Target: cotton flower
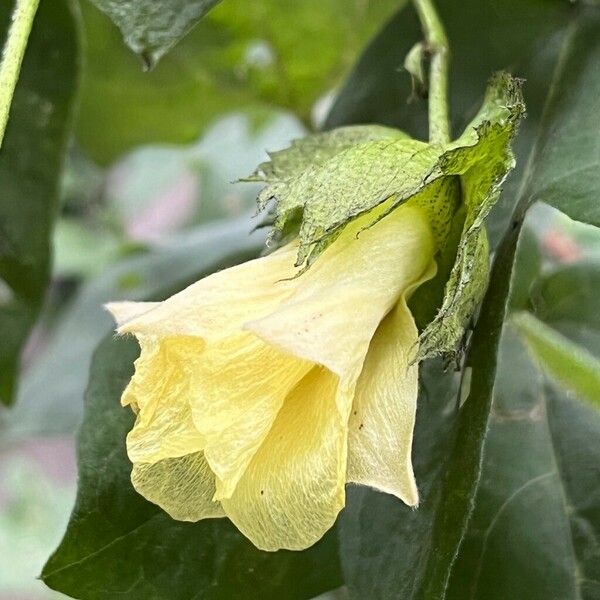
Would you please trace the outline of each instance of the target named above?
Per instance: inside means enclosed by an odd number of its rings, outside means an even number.
[[[435,274],[435,243],[426,212],[409,202],[377,221],[377,210],[352,221],[309,269],[297,277],[297,243],[290,244],[269,255],[208,276],[161,303],[115,303],[108,306],[119,324],[119,334],[134,334],[142,348],[134,374],[121,399],[136,412],[136,423],[127,438],[127,452],[133,465],[132,481],[137,491],[176,519],[188,521],[227,516],[256,546],[264,550],[303,549],[315,543],[333,525],[345,502],[345,483],[363,484],[394,495],[412,507],[418,504],[418,492],[410,462],[418,383],[418,366],[412,362],[418,347],[418,332],[406,303],[413,290]]]

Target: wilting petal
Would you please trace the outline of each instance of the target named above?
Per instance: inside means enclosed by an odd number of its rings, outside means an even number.
[[[347,427],[335,405],[338,391],[338,377],[325,369],[316,366],[307,374],[286,400],[269,433],[240,480],[231,498],[221,500],[226,514],[244,534],[258,547],[265,550],[290,549],[303,549],[315,543],[333,524],[345,501],[344,489],[346,469]]]
[[[127,439],[128,456],[132,462],[154,462],[162,459],[180,456],[201,450],[205,443],[193,423],[190,402],[197,393],[197,379],[193,376],[204,347],[203,341],[198,338],[168,338],[160,340],[142,336],[140,340],[141,353],[135,364],[135,373],[122,396],[122,403],[131,405],[138,410],[136,422]]]
[[[367,349],[378,325],[404,292],[427,272],[433,263],[434,241],[425,213],[417,208],[407,205],[398,209],[358,236],[360,219],[353,228],[349,228],[329,247],[315,264],[297,280],[301,283],[290,297],[281,304],[275,312],[247,324],[246,328],[254,332],[266,341],[280,347],[297,356],[325,366],[345,380],[352,373],[360,371]]]
[[[348,481],[372,487],[396,496],[410,506],[418,505],[418,493],[412,468],[411,453],[418,389],[418,366],[410,364],[415,355],[418,332],[411,314],[403,297],[395,310],[387,316],[378,329],[369,349],[356,389],[356,393],[349,422],[348,459]]]
[[[204,518],[219,517],[225,516],[221,504],[212,500],[215,490],[215,478],[201,452],[196,452],[182,457],[165,459],[151,464],[134,464],[131,477],[135,489],[148,500],[158,505],[174,518],[183,521],[197,521]]]
[[[262,317],[275,309],[277,305],[293,291],[298,281],[289,279],[297,272],[293,265],[297,250],[296,245],[290,245],[270,255],[235,266],[204,278],[149,310],[145,310],[133,318],[127,320],[118,328],[119,333],[149,334],[161,336],[181,335],[202,337],[207,341],[217,342],[228,337],[241,329],[245,321]],[[117,314],[134,310],[130,308],[121,311],[117,308]]]
[[[210,345],[199,363],[194,376],[198,382],[198,392],[191,402],[194,423],[206,442],[204,452],[210,466],[217,476],[217,498],[230,496],[252,457],[268,433],[287,395],[313,365],[285,353],[267,344],[249,332],[241,332],[219,343]]]

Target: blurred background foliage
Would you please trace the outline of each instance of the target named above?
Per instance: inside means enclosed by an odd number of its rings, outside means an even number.
[[[422,138],[426,132],[426,101],[412,96],[410,76],[401,67],[406,53],[422,36],[414,13],[402,0],[222,1],[183,37],[179,33],[164,48],[136,46],[137,55],[125,46],[105,1],[42,0],[0,159],[0,226],[5,227],[15,207],[28,216],[18,227],[22,240],[38,239],[34,251],[25,244],[27,260],[10,263],[0,243],[0,324],[12,324],[2,335],[14,356],[28,334],[22,350],[15,404],[10,410],[0,407],[0,600],[60,598],[36,579],[48,554],[59,544],[75,497],[75,431],[83,418],[83,403],[93,352],[106,336],[92,367],[84,431],[100,431],[80,448],[82,480],[86,465],[98,465],[130,418],[117,405],[119,378],[127,374],[136,350],[111,340],[111,320],[103,311],[102,303],[118,299],[161,299],[203,275],[259,254],[265,235],[260,230],[250,234],[256,187],[232,182],[253,170],[267,151],[281,148],[309,130],[370,121],[399,127]],[[488,226],[498,263],[481,320],[489,326],[489,341],[476,343],[461,377],[439,363],[424,365],[414,455],[423,503],[418,512],[369,489],[349,489],[348,506],[325,544],[292,559],[284,553],[277,560],[249,548],[224,524],[209,527],[162,522],[157,510],[127,489],[127,460],[112,453],[108,471],[115,475],[83,487],[69,534],[43,573],[48,585],[82,598],[112,598],[129,588],[129,598],[189,598],[185,587],[149,574],[143,584],[128,581],[114,564],[127,562],[132,574],[145,566],[128,545],[119,552],[108,538],[107,522],[131,544],[135,519],[149,514],[161,523],[136,539],[136,549],[158,573],[183,563],[201,591],[205,581],[228,581],[220,597],[308,598],[343,585],[335,594],[354,598],[440,598],[428,590],[428,582],[447,582],[447,599],[600,598],[600,418],[584,392],[557,371],[531,342],[531,330],[518,326],[524,312],[596,360],[600,360],[600,322],[596,313],[600,287],[600,19],[597,8],[564,0],[439,0],[440,10],[453,48],[451,97],[455,133],[463,127],[477,110],[487,80],[499,68],[524,78],[528,117],[517,140],[518,163]],[[452,520],[455,505],[443,482],[460,472],[469,491],[461,510],[475,506],[471,521]],[[467,532],[455,563],[434,544]],[[34,294],[21,293],[20,282],[33,280],[22,265],[36,264]],[[486,409],[476,419],[467,410],[469,389]],[[192,549],[220,556],[200,569]],[[464,441],[460,433],[461,418],[481,427]],[[160,536],[172,554],[153,554],[151,544]],[[11,3],[0,7],[0,26],[6,31]],[[89,551],[102,538],[110,550],[97,555]],[[482,461],[480,485],[467,481]],[[506,324],[502,326],[507,291],[511,287]],[[475,351],[488,355],[490,364],[482,364]]]

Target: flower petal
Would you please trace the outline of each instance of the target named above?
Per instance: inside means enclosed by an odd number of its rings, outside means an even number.
[[[369,486],[394,495],[410,506],[418,505],[418,494],[411,462],[411,452],[418,391],[418,365],[410,365],[416,350],[418,332],[411,314],[403,297],[394,311],[387,316],[378,329],[369,349],[358,383],[349,422],[348,459],[348,481]]]
[[[127,448],[129,457],[132,462],[155,462],[162,459],[180,456],[204,449],[204,440],[193,424],[190,401],[197,393],[194,371],[204,347],[203,340],[196,338],[168,338],[160,340],[150,337],[140,336],[141,353],[135,364],[135,373],[124,392],[122,398],[123,405],[131,404],[138,412],[136,423],[127,436]]]
[[[221,500],[226,514],[242,532],[260,549],[271,551],[283,548],[299,550],[312,545],[332,526],[345,501],[344,489],[346,469],[347,430],[346,423],[336,408],[337,376],[322,367],[314,367],[287,398],[268,435],[240,480],[231,498]],[[346,401],[352,402],[349,394]]]
[[[215,479],[204,457],[202,452],[195,452],[181,457],[165,459],[151,464],[142,463],[134,464],[131,476],[132,483],[137,491],[148,500],[158,505],[172,517],[178,520],[187,521],[196,521],[206,518],[221,517],[225,515],[220,503],[212,501],[215,490]]]
[[[289,245],[270,255],[246,262],[211,275],[195,283],[149,310],[142,312],[137,316],[124,322],[118,329],[119,333],[149,334],[163,336],[181,335],[202,337],[207,341],[217,342],[228,337],[241,329],[246,321],[260,317],[272,311],[297,286],[297,280],[290,280],[295,274],[294,262],[297,249],[297,245]],[[120,306],[114,311],[119,316]],[[109,310],[115,310],[114,306],[109,305]]]
[[[144,314],[158,307],[161,303],[157,302],[144,302],[122,301],[120,302],[112,302],[105,305],[105,308],[111,313],[119,327],[123,325],[127,322]]]
[[[360,219],[334,242],[311,268],[298,279],[301,283],[290,297],[281,304],[275,312],[247,324],[246,328],[265,340],[299,357],[325,366],[345,380],[349,373],[360,371],[369,344],[380,322],[393,307],[401,295],[432,266],[434,250],[434,242],[425,211],[407,204],[390,214],[368,229],[361,231]]]
[[[229,497],[252,457],[268,433],[287,395],[314,364],[296,358],[268,345],[248,331],[236,335],[208,347],[197,367],[195,377],[199,381],[198,392],[191,402],[194,423],[205,440],[204,453],[210,466],[217,476],[217,498]]]

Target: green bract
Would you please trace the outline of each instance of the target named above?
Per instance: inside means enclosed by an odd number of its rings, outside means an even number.
[[[402,204],[411,201],[428,211],[440,254],[448,248],[450,227],[458,210],[463,207],[464,224],[453,267],[445,287],[443,303],[436,317],[421,334],[418,360],[441,354],[454,355],[468,323],[486,288],[489,270],[488,243],[483,221],[499,197],[501,185],[515,164],[510,144],[525,109],[518,80],[505,73],[499,73],[490,81],[482,108],[457,141],[443,146],[415,140],[398,130],[377,125],[344,127],[295,141],[290,148],[270,154],[270,162],[263,163],[247,181],[261,181],[267,184],[258,197],[259,210],[263,210],[272,204],[274,216],[272,238],[295,232],[299,239],[297,266],[309,267],[351,220],[369,212],[388,200],[387,210],[374,212],[371,225]]]

